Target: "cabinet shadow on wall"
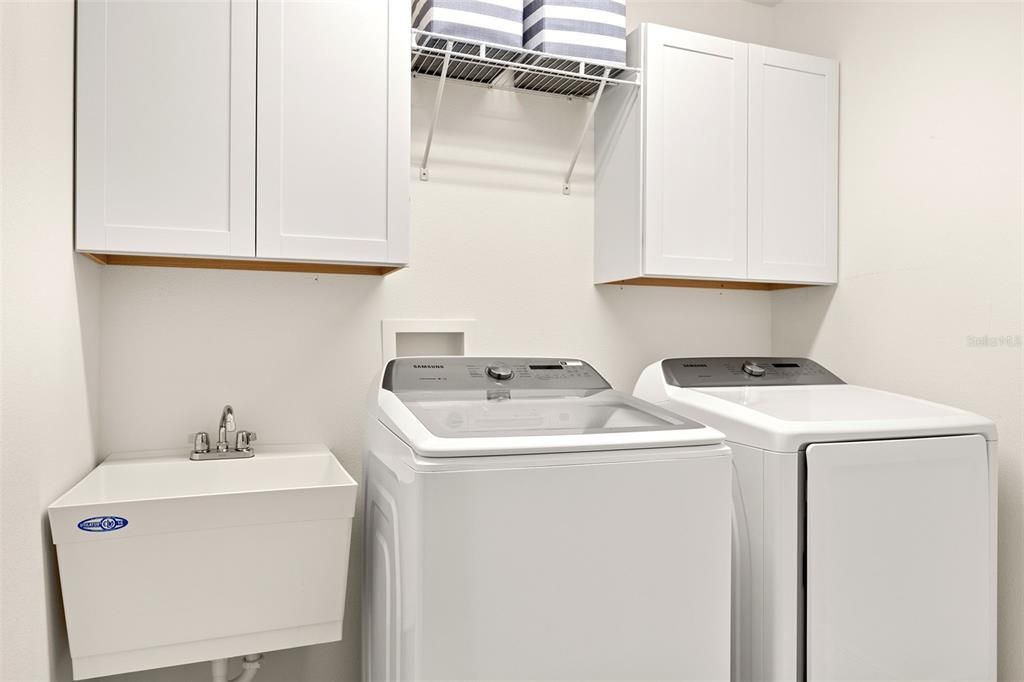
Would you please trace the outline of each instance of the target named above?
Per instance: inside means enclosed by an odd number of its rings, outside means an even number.
[[[817,286],[798,289],[783,290],[771,292],[772,302],[772,352],[776,354],[785,354],[803,356],[812,356],[820,333],[837,291],[837,286]],[[800,310],[798,316],[789,314],[790,307]]]

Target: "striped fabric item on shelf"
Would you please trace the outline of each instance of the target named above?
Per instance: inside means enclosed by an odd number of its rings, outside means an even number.
[[[420,30],[470,40],[480,41],[517,48],[522,48],[522,29],[523,5],[521,0],[416,0],[413,6],[413,27]]]
[[[593,61],[599,61],[624,67],[626,59],[626,33],[625,0],[523,0],[523,46],[529,50]]]

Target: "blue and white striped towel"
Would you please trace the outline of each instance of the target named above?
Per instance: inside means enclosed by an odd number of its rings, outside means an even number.
[[[625,0],[523,0],[523,45],[526,49],[564,56],[605,62],[624,67],[626,58],[626,31]]]
[[[523,28],[522,23],[523,16],[521,0],[415,0],[413,7],[413,26],[417,29],[463,39],[482,41],[517,48],[522,47]]]

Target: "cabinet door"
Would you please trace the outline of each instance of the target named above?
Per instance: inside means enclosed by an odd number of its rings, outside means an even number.
[[[255,246],[255,144],[256,13],[254,0],[212,0],[133,2],[110,0],[80,0],[77,11],[76,202],[76,248],[84,251],[253,257]]]
[[[645,71],[646,160],[645,165],[645,269],[647,275],[684,276],[711,278],[742,278],[746,276],[747,44],[654,25],[647,25]]]
[[[257,257],[277,259],[349,262],[401,263],[407,261],[409,149],[409,0],[291,2],[287,0],[259,1],[257,173]]]
[[[799,282],[832,283],[837,282],[838,66],[835,61],[758,46],[750,46],[749,231],[749,274],[750,278]]]

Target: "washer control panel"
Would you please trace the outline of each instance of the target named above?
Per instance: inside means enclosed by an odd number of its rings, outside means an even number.
[[[384,389],[395,392],[422,390],[488,390],[500,387],[507,389],[557,389],[569,391],[610,389],[610,384],[586,362],[576,359],[552,358],[466,357],[436,357],[432,358],[397,358],[387,363],[382,383]]]
[[[676,358],[664,360],[662,366],[666,382],[671,385],[683,387],[777,386],[843,384],[841,379],[819,364],[806,358],[780,357],[700,357],[696,358]]]

